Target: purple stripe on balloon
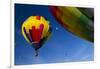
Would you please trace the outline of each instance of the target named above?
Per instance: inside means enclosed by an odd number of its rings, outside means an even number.
[[[29,33],[31,37],[32,43],[34,41],[32,37],[32,31],[33,30],[29,29]]]
[[[25,27],[24,28],[24,32],[27,37],[28,38],[31,43],[32,41],[31,36],[27,33]]]

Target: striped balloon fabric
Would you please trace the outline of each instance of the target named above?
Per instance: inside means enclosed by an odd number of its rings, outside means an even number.
[[[57,20],[59,24],[61,24],[64,28],[77,36],[78,36],[91,42],[94,42],[94,9],[92,8],[87,8],[73,7],[58,6],[51,6],[49,7],[52,14],[56,19]]]

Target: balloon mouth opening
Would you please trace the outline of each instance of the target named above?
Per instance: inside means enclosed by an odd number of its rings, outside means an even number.
[[[32,42],[32,46],[35,50],[36,52],[40,47],[40,46],[38,42]]]
[[[34,44],[38,44],[38,42],[36,41],[34,42],[32,42],[32,46]]]

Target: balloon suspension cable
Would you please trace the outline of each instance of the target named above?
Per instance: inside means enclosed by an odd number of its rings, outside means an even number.
[[[35,56],[38,56],[38,50],[35,51]]]

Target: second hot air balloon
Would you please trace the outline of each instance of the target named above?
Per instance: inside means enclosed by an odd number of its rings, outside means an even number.
[[[60,6],[51,6],[49,7],[52,14],[61,26],[63,27],[68,31],[69,31],[75,35],[86,40],[91,41],[89,42],[94,42],[94,9],[92,8],[80,8],[74,7]]]

